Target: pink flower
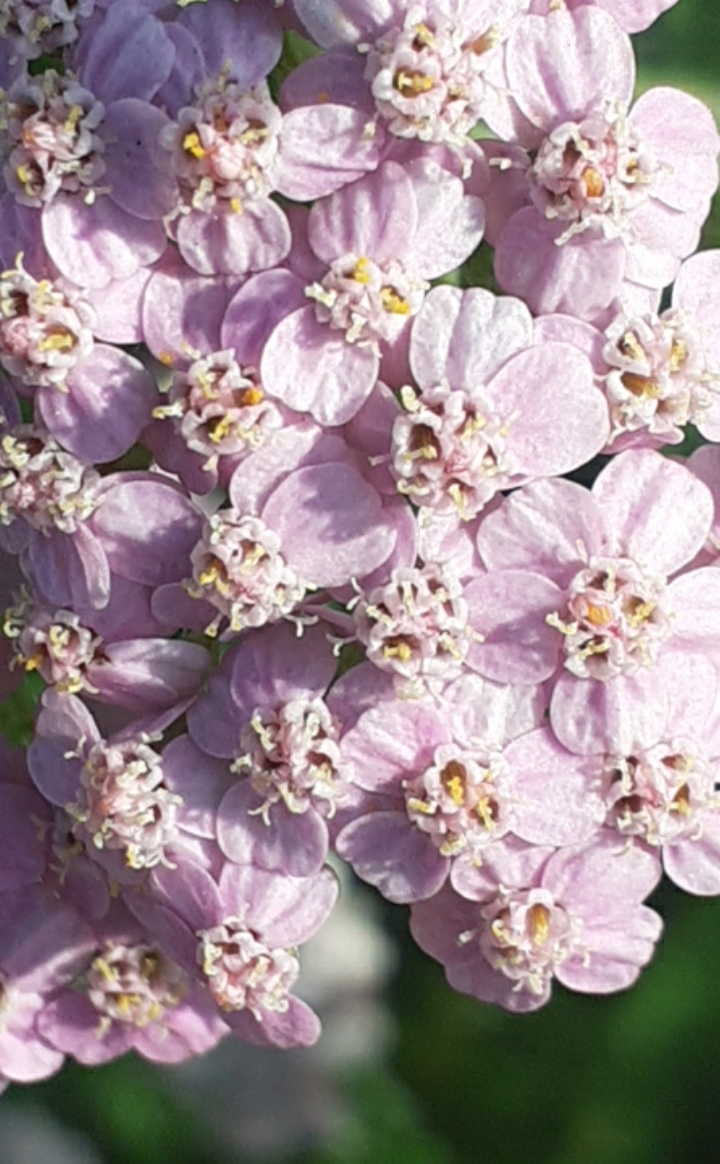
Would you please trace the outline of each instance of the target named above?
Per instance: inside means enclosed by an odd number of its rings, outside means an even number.
[[[70,5],[64,0],[6,0],[0,11],[0,27],[3,36],[8,38],[15,52],[24,60],[31,60],[43,55],[51,55],[55,51],[73,43],[78,37],[78,24],[92,15],[96,0],[78,0]]]
[[[230,860],[296,876],[314,875],[325,859],[328,847],[328,826],[344,788],[340,765],[339,724],[323,699],[337,664],[322,629],[306,628],[300,640],[286,624],[249,633],[229,654],[187,716],[191,742],[185,738],[169,746],[170,786],[191,801],[195,823],[187,824],[189,830],[216,837],[221,850]],[[208,770],[203,790],[193,789],[198,763]],[[223,772],[207,762],[207,756],[227,761]]]
[[[38,1031],[37,1020],[53,992],[70,983],[83,968],[92,944],[92,933],[71,907],[58,901],[49,891],[40,886],[25,887],[0,894],[0,981],[3,999],[3,1028],[0,1034],[0,1078],[4,1081],[28,1082],[44,1078],[56,1072],[63,1063],[63,1054],[47,1042]]]
[[[559,662],[563,665],[551,699],[551,720],[557,737],[568,748],[581,752],[600,751],[609,737],[621,742],[643,711],[646,690],[654,684],[653,667],[667,653],[708,654],[717,666],[720,628],[720,585],[711,569],[679,573],[703,546],[712,522],[712,496],[685,468],[647,450],[620,453],[600,474],[590,494],[566,481],[540,482],[517,491],[481,524],[477,542],[489,573],[465,587],[476,630],[486,638],[470,647],[468,664],[498,681],[538,681],[553,674]],[[507,599],[513,594],[513,618],[508,618]]]
[[[178,835],[176,818],[181,799],[165,787],[161,757],[139,733],[135,738],[128,734],[104,741],[92,716],[76,696],[45,692],[34,738],[28,753],[28,763],[35,785],[51,803],[66,810],[73,835],[113,879],[132,882],[159,863],[171,863],[167,850]]]
[[[524,825],[534,817],[538,798],[531,789],[533,767],[542,769],[537,747],[526,766],[529,779],[523,779],[524,756],[510,762],[511,740],[521,746],[527,732],[540,722],[544,710],[541,690],[534,688],[503,688],[467,675],[446,687],[440,700],[401,701],[385,699],[364,711],[342,738],[341,755],[350,789],[338,804],[339,830],[335,844],[339,855],[350,862],[358,875],[377,887],[388,900],[405,903],[422,900],[436,894],[449,875],[453,882],[460,868],[482,866],[487,852],[509,832],[524,834]],[[556,780],[567,800],[572,782],[582,767],[574,758],[568,765],[569,780],[562,772]],[[578,818],[574,815],[570,829],[573,841]],[[530,793],[531,805],[522,808]]]
[[[157,934],[166,953],[207,989],[223,1020],[240,1039],[262,1046],[308,1046],[317,1040],[321,1027],[315,1013],[291,992],[300,969],[297,947],[317,931],[331,911],[337,895],[337,881],[328,866],[313,876],[302,878],[273,874],[248,865],[225,864],[216,879],[200,867],[186,862],[175,871],[167,871],[154,877],[154,900],[140,897],[127,901],[151,932]]]
[[[517,107],[492,124],[499,134],[516,138],[534,154],[523,163],[512,153],[509,164],[524,166],[527,183],[524,207],[510,204],[497,243],[495,269],[501,287],[524,297],[534,312],[562,311],[588,318],[606,307],[618,293],[623,280],[657,289],[672,281],[681,260],[694,249],[718,178],[716,162],[720,141],[709,109],[687,94],[667,88],[648,91],[628,114],[634,83],[634,63],[629,39],[603,9],[584,6],[524,19],[507,42],[505,63],[508,85]],[[604,69],[588,69],[585,61],[603,53]]]
[[[513,298],[497,298],[485,290],[438,287],[431,292],[413,328],[409,361],[420,392],[408,386],[400,393],[405,408],[392,425],[392,470],[399,491],[429,514],[453,515],[466,521],[478,514],[497,492],[534,477],[564,473],[589,459],[601,448],[608,430],[607,409],[593,381],[592,369],[585,357],[565,343],[534,344],[531,317],[525,305]]]
[[[393,349],[420,308],[429,280],[447,272],[464,260],[481,240],[484,217],[480,201],[463,193],[461,182],[432,162],[420,160],[403,168],[391,162],[312,207],[308,221],[308,240],[326,272],[304,289],[313,305],[292,311],[270,332],[259,367],[264,386],[293,410],[310,413],[322,425],[342,425],[357,413],[377,382],[381,357]]]
[[[331,0],[321,9],[309,0],[297,0],[296,12],[312,37],[329,53],[300,67],[287,84],[282,97],[297,108],[295,118],[300,125],[309,123],[308,113],[322,119],[321,93],[334,111],[338,104],[357,108],[379,139],[381,147],[391,148],[393,140],[408,139],[424,143],[445,143],[458,150],[465,150],[468,144],[467,134],[495,103],[497,80],[495,71],[503,42],[529,5],[529,0],[504,0],[500,3],[454,1],[451,5],[425,0],[405,6],[394,0],[387,6],[374,1],[360,7],[345,0]],[[362,141],[362,122],[356,134]]]
[[[210,1050],[228,1032],[206,992],[175,964],[122,906],[115,902],[110,913],[97,928],[96,944],[82,973],[68,989],[62,989],[43,1011],[38,1025],[46,1042],[86,1065],[98,1065],[133,1050],[151,1061],[170,1064]]]
[[[642,848],[625,848],[607,831],[588,846],[553,851],[526,847],[510,840],[491,852],[478,875],[472,902],[445,888],[436,898],[412,906],[411,930],[416,941],[429,954],[444,964],[450,985],[481,1000],[518,1012],[533,1010],[548,1002],[554,977],[569,989],[592,993],[606,993],[630,987],[651,956],[662,927],[659,916],[641,903],[657,882],[660,870],[655,859]]]

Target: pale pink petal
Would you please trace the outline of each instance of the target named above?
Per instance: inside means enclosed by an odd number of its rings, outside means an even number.
[[[663,861],[666,873],[674,883],[687,892],[703,896],[714,896],[720,894],[720,812],[716,809],[704,813],[698,824],[698,835],[684,839],[673,845],[666,845],[663,850]]]
[[[124,211],[108,197],[100,196],[90,205],[73,196],[60,193],[44,208],[42,215],[43,238],[49,254],[60,271],[80,287],[105,288],[112,280],[130,277],[141,267],[151,265],[161,256],[167,244],[164,226],[158,221],[144,221]]]
[[[649,450],[632,450],[615,456],[596,479],[592,493],[612,535],[615,553],[628,554],[640,560],[647,569],[662,575],[670,575],[689,562],[702,547],[710,530],[713,517],[713,500],[708,488],[683,466]]]
[[[56,439],[79,458],[89,463],[109,462],[123,455],[137,440],[141,431],[150,420],[152,406],[157,397],[153,379],[141,363],[126,353],[108,345],[96,344],[90,354],[72,369],[67,378],[67,391],[52,389],[42,391],[37,398],[38,410],[46,426]]]
[[[311,210],[308,223],[308,239],[315,253],[328,264],[345,254],[366,255],[380,263],[403,257],[409,250],[419,222],[415,193],[415,184],[403,168],[394,162],[386,162],[374,173],[368,174],[325,199],[318,201]]]
[[[694,211],[703,200],[713,195],[718,183],[717,156],[720,149],[720,140],[711,110],[702,102],[684,91],[667,87],[649,89],[639,98],[630,115],[630,124],[640,132],[643,142],[653,148],[660,163],[657,176],[652,188],[652,196],[679,210]]]
[[[423,900],[435,894],[445,881],[450,862],[439,853],[428,836],[413,826],[404,812],[378,811],[358,819],[345,826],[335,844],[341,858],[349,862],[358,876],[376,888],[389,901],[403,904]]]
[[[481,199],[466,195],[461,180],[449,176],[435,161],[422,158],[407,167],[413,186],[413,192],[418,214],[417,225],[406,261],[408,266],[425,279],[434,279],[461,266],[479,244],[482,238],[485,224],[485,212]]]
[[[506,64],[510,90],[521,111],[534,124],[548,132],[564,121],[580,121],[589,114],[604,109],[608,98],[630,103],[635,81],[635,61],[630,39],[607,13],[592,7],[583,7],[573,12],[559,8],[545,17],[530,17],[520,23],[508,42]],[[562,67],[552,67],[549,62],[562,62]]]
[[[529,346],[532,341],[532,316],[520,300],[495,296],[482,288],[472,288],[465,291],[449,286],[439,286],[428,295],[413,326],[410,350],[410,363],[417,383],[423,389],[433,387],[447,379],[451,388],[473,390],[486,381],[516,353]]]
[[[673,615],[671,649],[688,651],[706,655],[716,666],[720,666],[720,571],[715,567],[705,567],[682,575],[674,580],[668,589],[668,595]]]
[[[564,670],[557,681],[551,698],[550,715],[552,727],[559,741],[571,751],[585,755],[608,752],[623,755],[631,755],[639,740],[659,740],[665,727],[666,715],[664,693],[657,699],[657,677],[652,669],[628,675],[619,675],[605,681],[579,678]]]
[[[563,234],[563,225],[555,220],[547,220],[535,207],[527,207],[514,214],[498,241],[495,253],[495,275],[500,286],[507,292],[522,297],[535,314],[562,312],[591,319],[604,309],[619,293],[626,266],[626,249],[621,239],[590,238],[585,234],[575,235],[561,244],[556,241]]]
[[[562,587],[566,587],[582,564],[580,544],[589,555],[608,551],[605,520],[592,496],[587,490],[572,482],[554,479],[535,482],[514,493],[495,511],[481,521],[478,533],[478,548],[484,562],[490,570],[529,570],[543,575]]]
[[[187,263],[201,275],[241,275],[275,266],[283,260],[290,249],[291,237],[289,226],[281,208],[268,199],[246,203],[242,211],[237,213],[229,212],[207,213],[200,211],[191,211],[180,218],[177,227],[177,239],[180,252]]]
[[[289,271],[279,269],[271,271],[265,271],[250,278],[235,294],[230,301],[222,321],[220,344],[223,349],[234,348],[238,362],[243,365],[257,366],[265,343],[275,327],[283,318],[306,305],[302,281]]]
[[[508,418],[509,438],[516,471],[529,477],[562,475],[589,461],[606,444],[610,431],[610,418],[605,397],[595,384],[592,368],[586,357],[576,348],[560,343],[549,343],[519,353],[503,366],[487,386],[487,396],[501,415]]]
[[[264,349],[260,367],[261,379],[271,393],[283,401],[288,407],[300,412],[310,412],[319,423],[334,426],[346,423],[356,414],[370,393],[377,379],[379,358],[370,348],[349,344],[343,335],[318,322],[313,307],[308,306],[284,318],[273,331]]]
[[[397,536],[392,524],[383,522],[382,508],[379,496],[351,466],[340,463],[304,467],[293,474],[274,491],[263,509],[263,520],[281,535],[285,558],[301,579],[314,586],[339,586],[381,564],[391,553]]]
[[[598,760],[581,758],[567,751],[558,744],[548,726],[529,733],[509,744],[503,754],[511,770],[513,803],[512,832],[531,844],[560,846],[578,844],[590,838],[603,823],[606,813],[604,802],[596,790],[599,767]]]
[[[328,194],[376,169],[381,159],[385,138],[382,128],[368,119],[364,111],[329,103],[292,110],[283,117],[282,146],[277,187],[282,194],[297,201],[310,201]]]
[[[562,593],[554,583],[536,574],[519,571],[502,571],[474,579],[465,589],[472,629],[482,637],[471,644],[466,661],[472,669],[499,683],[518,684],[538,683],[552,675],[557,665],[559,649],[557,632],[545,622],[547,617],[562,606]]]

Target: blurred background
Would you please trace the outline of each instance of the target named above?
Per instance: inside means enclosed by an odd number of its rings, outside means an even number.
[[[320,1010],[326,1029],[319,1046],[309,1051],[276,1054],[226,1040],[210,1057],[164,1071],[131,1057],[91,1071],[72,1064],[42,1085],[11,1087],[0,1100],[0,1164],[475,1164],[686,1164],[720,1157],[720,900],[692,899],[665,885],[651,902],[666,918],[667,931],[653,962],[633,991],[603,999],[572,995],[557,987],[552,1004],[536,1015],[513,1017],[450,992],[441,970],[409,942],[405,909],[387,906],[362,885],[346,883],[342,906],[319,936],[305,948],[303,995]],[[720,120],[720,0],[683,0],[636,41],[642,89],[658,84],[681,86],[707,102]],[[720,246],[720,203],[718,199],[701,246]]]

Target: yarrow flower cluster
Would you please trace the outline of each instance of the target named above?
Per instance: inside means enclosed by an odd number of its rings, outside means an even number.
[[[3,744],[4,847],[0,861],[0,1086],[48,1077],[66,1057],[101,1064],[131,1049],[156,1062],[178,1062],[232,1035],[261,1046],[306,1047],[319,1036],[319,1019],[301,998],[303,949],[334,908],[339,859],[392,902],[411,906],[411,933],[459,991],[518,1012],[546,1004],[554,982],[597,994],[627,988],[651,958],[663,924],[647,900],[664,873],[690,894],[720,895],[720,252],[693,253],[716,186],[720,137],[707,107],[673,88],[651,89],[632,105],[636,69],[631,39],[675,0],[325,0],[186,3],[0,0],[0,528],[7,696],[31,672],[40,695],[24,751]],[[470,283],[469,259],[483,242],[493,248],[497,293]],[[303,63],[290,70],[282,37],[301,42]],[[669,454],[691,434],[698,448],[686,461]]]

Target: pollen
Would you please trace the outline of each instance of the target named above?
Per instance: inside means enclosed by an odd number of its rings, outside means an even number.
[[[547,907],[541,904],[535,904],[528,910],[528,918],[530,933],[533,943],[537,946],[543,946],[547,941],[549,936],[550,922],[550,913]]]
[[[225,440],[231,428],[232,419],[229,415],[225,415],[217,420],[212,427],[208,427],[208,436],[211,441],[218,444]]]
[[[199,136],[197,132],[191,131],[184,136],[182,146],[185,151],[198,160],[206,156],[206,151],[202,145]]]
[[[678,372],[686,361],[688,356],[688,351],[687,344],[681,339],[676,338],[672,340],[670,359],[670,370],[675,373]]]
[[[622,336],[617,345],[621,355],[626,356],[637,361],[641,361],[645,354],[642,348],[633,332],[629,331]]]
[[[590,604],[587,608],[585,616],[588,622],[595,626],[607,626],[612,620],[613,616],[611,610],[607,607]]]
[[[258,387],[253,387],[243,391],[239,402],[244,406],[255,406],[262,402],[264,398],[264,392]]]
[[[397,658],[403,663],[409,662],[412,657],[412,650],[408,643],[403,640],[390,641],[383,646],[383,657],[387,659],[392,658]]]
[[[424,47],[429,48],[434,48],[436,43],[436,39],[430,29],[423,23],[421,22],[413,27],[415,47],[419,49]]]
[[[623,384],[628,391],[638,398],[649,399],[656,399],[660,393],[660,387],[655,381],[649,378],[635,373],[627,372],[621,378]]]
[[[441,775],[443,785],[455,805],[460,807],[464,801],[467,776],[466,770],[459,762],[451,760],[444,768]]]
[[[670,811],[684,817],[689,816],[691,811],[690,798],[690,790],[687,784],[683,784],[677,791],[670,805]]]
[[[393,314],[406,315],[410,314],[410,305],[407,300],[400,296],[394,288],[388,286],[382,288],[380,293],[383,306],[385,310]]]
[[[66,351],[70,350],[75,346],[76,340],[72,334],[63,328],[49,333],[38,342],[38,348],[42,351]]]
[[[434,87],[434,82],[432,78],[420,72],[416,71],[409,72],[402,69],[396,73],[393,83],[395,88],[401,95],[413,97],[431,91]]]
[[[371,277],[368,270],[369,259],[365,256],[361,256],[357,261],[352,272],[351,277],[354,281],[363,285],[369,285],[371,282]]]
[[[469,50],[476,55],[480,56],[496,47],[500,43],[501,37],[500,29],[496,26],[493,26],[484,33],[478,37],[467,46]]]
[[[604,180],[600,172],[593,167],[587,167],[583,174],[583,182],[587,197],[594,198],[599,198],[603,195],[605,188]]]

